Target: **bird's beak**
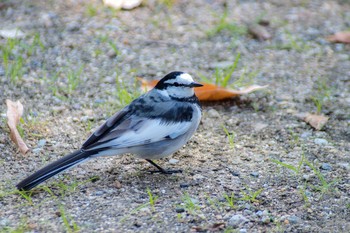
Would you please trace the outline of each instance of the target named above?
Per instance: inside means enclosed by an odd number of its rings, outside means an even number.
[[[192,87],[200,87],[204,85],[196,82],[193,82],[189,85]]]

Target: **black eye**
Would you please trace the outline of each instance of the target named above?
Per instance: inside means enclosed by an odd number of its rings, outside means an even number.
[[[181,85],[177,82],[175,82],[174,85],[176,87],[180,86]]]

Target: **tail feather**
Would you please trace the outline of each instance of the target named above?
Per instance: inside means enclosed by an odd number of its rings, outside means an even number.
[[[28,177],[23,180],[15,186],[20,190],[22,190],[26,191],[31,189],[50,178],[56,175],[85,161],[89,159],[91,155],[96,154],[90,151],[89,152],[81,150],[79,150],[65,156],[58,160],[42,168]]]

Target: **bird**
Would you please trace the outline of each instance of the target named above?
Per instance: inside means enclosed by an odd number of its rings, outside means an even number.
[[[193,89],[204,85],[195,82],[190,74],[179,71],[173,71],[164,76],[155,86],[154,88],[137,98],[109,118],[82,144],[81,148],[53,162],[37,171],[20,182],[16,186],[18,190],[28,191],[50,178],[77,165],[97,157],[120,155],[127,153],[133,154],[137,157],[144,159],[157,168],[154,172],[158,172],[166,174],[181,172],[181,170],[167,170],[156,164],[153,160],[163,158],[172,154],[181,148],[190,139],[197,129],[201,119],[202,111],[200,103]]]

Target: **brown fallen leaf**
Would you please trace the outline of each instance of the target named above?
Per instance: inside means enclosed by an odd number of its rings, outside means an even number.
[[[14,102],[8,99],[6,100],[7,110],[7,115],[8,121],[7,123],[10,129],[10,137],[13,142],[17,145],[20,151],[23,155],[27,153],[29,149],[24,142],[19,133],[16,126],[20,121],[20,119],[23,114],[23,105],[18,101]]]
[[[317,115],[308,113],[304,118],[304,121],[308,123],[314,128],[317,130],[321,130],[323,127],[327,122],[329,118],[322,115]]]
[[[200,101],[219,101],[232,98],[240,95],[247,94],[253,92],[257,90],[263,89],[267,87],[267,85],[263,86],[257,85],[252,85],[244,88],[240,90],[234,90],[221,87],[214,85],[215,84],[202,83],[203,85],[202,87],[196,88],[195,87],[195,92]]]
[[[244,88],[240,90],[235,90],[229,89],[212,84],[206,83],[201,83],[204,85],[201,87],[195,88],[195,93],[199,100],[202,101],[220,101],[232,98],[240,95],[247,94],[253,92],[257,90],[263,89],[267,87],[267,85],[263,86],[256,85],[252,85]],[[144,91],[147,91],[151,89],[157,84],[158,80],[154,80],[148,81],[144,79],[140,78],[139,79],[141,82],[141,86]]]
[[[321,130],[323,127],[327,122],[329,118],[323,115],[319,115],[308,113],[299,113],[295,115],[297,116],[297,117],[309,124],[314,128],[317,130]]]
[[[350,31],[346,31],[342,32],[338,32],[333,35],[327,37],[327,40],[331,41],[329,42],[338,43],[350,43]]]

